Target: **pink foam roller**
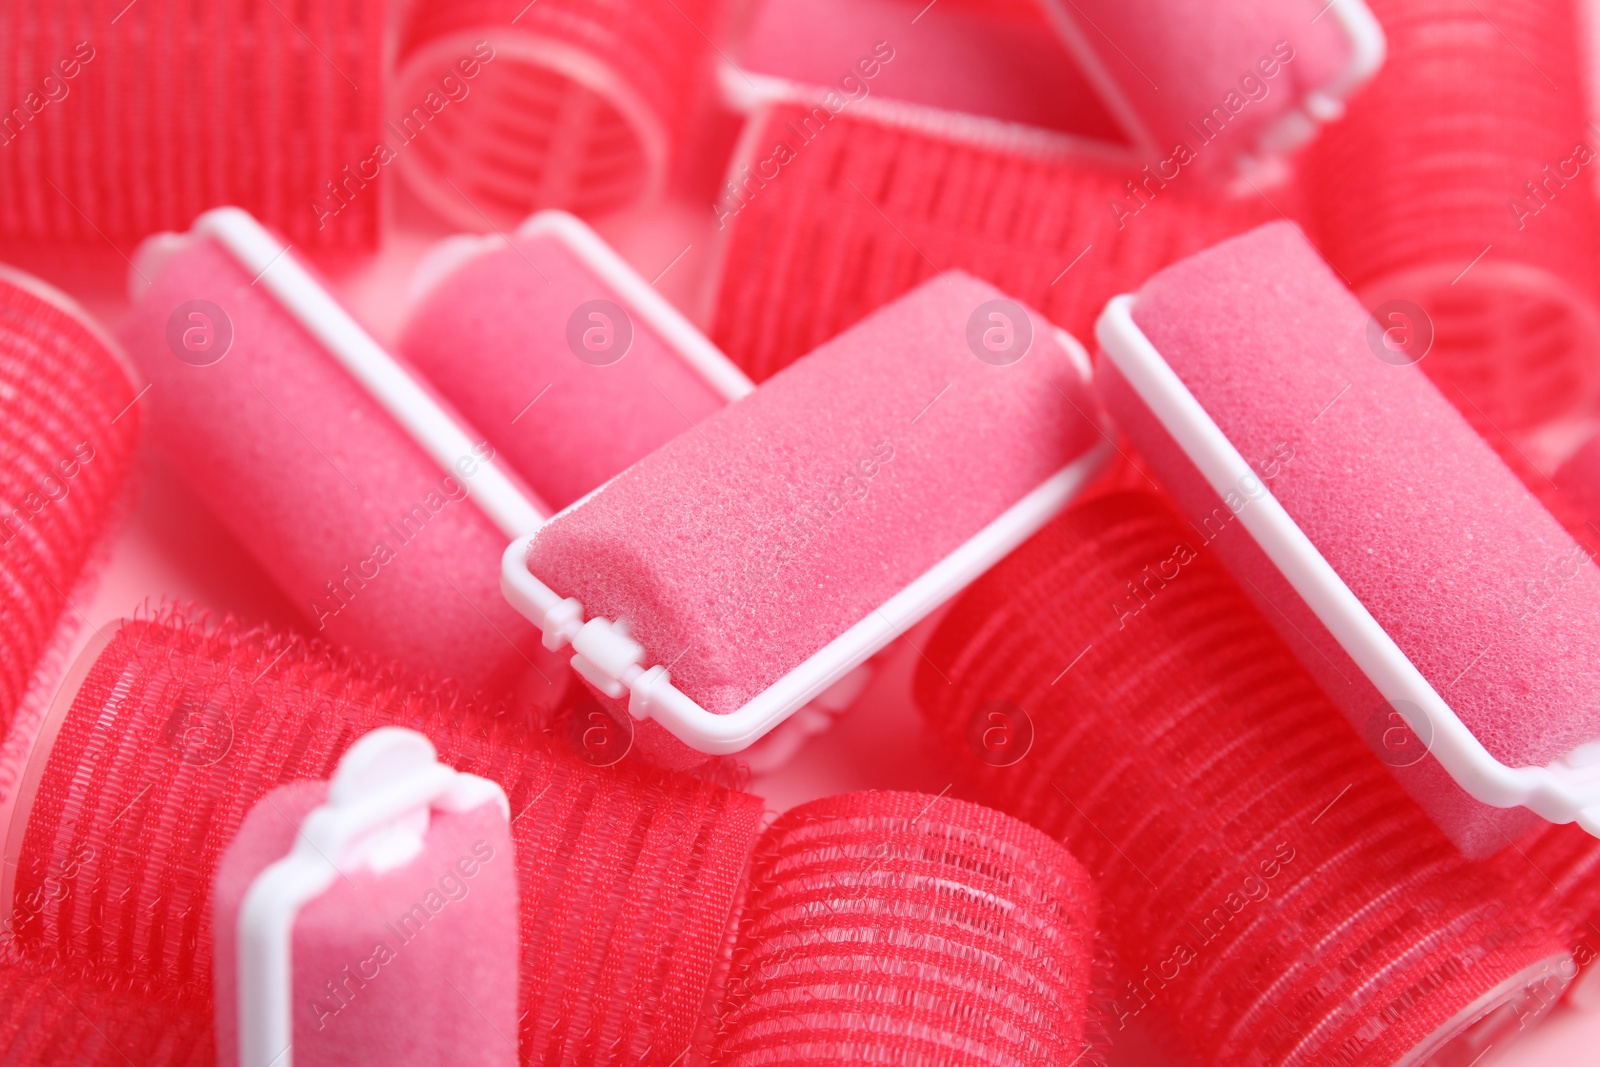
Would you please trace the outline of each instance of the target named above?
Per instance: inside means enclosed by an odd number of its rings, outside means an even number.
[[[269,1067],[291,1045],[295,1064],[307,1067],[385,1062],[516,1065],[518,902],[516,871],[504,792],[486,779],[457,773],[435,761],[432,745],[419,733],[390,726],[365,735],[344,756],[332,782],[295,782],[267,793],[247,816],[218,864],[212,893],[217,1060],[224,1067]],[[360,809],[398,794],[403,798],[377,819]]]
[[[1160,160],[1163,173],[1192,169],[1230,174],[1240,168],[1259,181],[1261,161],[1280,156],[1315,135],[1317,125],[1343,115],[1345,99],[1376,73],[1385,56],[1383,32],[1362,0],[1325,4],[1315,0],[1240,0],[1204,6],[1173,0],[1044,0],[1065,40],[1099,89],[1143,159]]]
[[[140,420],[131,368],[122,352],[85,311],[62,294],[29,275],[0,264],[0,590],[0,736],[24,708],[36,719],[56,670],[53,653],[81,618],[69,605],[84,574],[94,575],[94,558],[110,527],[113,512],[130,468]],[[0,803],[16,787],[9,746],[0,753]]]
[[[782,814],[757,845],[726,992],[718,1011],[712,1064],[722,1067],[792,1064],[938,1064],[953,1067],[1046,1067],[1074,1062],[1085,1020],[1098,897],[1086,871],[1060,846],[1029,826],[980,805],[914,793],[866,792],[816,800]]]
[[[541,622],[548,643],[573,642],[579,671],[612,699],[631,689],[634,714],[656,715],[703,751],[736,751],[976,575],[1060,507],[1099,460],[1100,437],[1071,340],[985,283],[956,272],[927,283],[784,371],[747,397],[657,450],[532,537],[520,607]],[[516,569],[508,553],[508,582],[517,590]]]
[[[547,211],[527,221],[507,245],[499,236],[451,238],[436,250],[417,276],[426,287],[407,322],[398,349],[476,427],[540,498],[559,509],[593,489],[673,437],[751,389],[749,381],[589,228],[568,214]]]
[[[758,382],[939,272],[955,268],[976,275],[1038,308],[1050,321],[1085,337],[1105,300],[1136,285],[1162,266],[1277,215],[1260,197],[1237,201],[1204,196],[1080,141],[1043,136],[1049,132],[926,107],[869,110],[870,98],[835,113],[818,100],[772,102],[753,115],[714,206],[721,244],[708,296],[712,338]]]
[[[1168,1054],[1151,1062],[1230,1067],[1468,1065],[1503,1047],[1554,1004],[1570,971],[1560,928],[1527,905],[1538,898],[1502,873],[1463,857],[1374,758],[1190,526],[1147,487],[1076,504],[963,594],[922,649],[914,691],[962,789],[1064,841],[1091,872],[1100,891],[1102,940],[1090,1046],[1069,1063],[1115,1064],[1140,1044],[1155,1043]],[[1114,1036],[1117,1056],[1105,1059],[1104,1036]]]
[[[1049,14],[1034,0],[942,0],[933,6],[914,0],[765,0],[752,6],[736,55],[741,72],[725,75],[722,86],[737,105],[753,96],[818,97],[829,91],[840,110],[900,108],[907,104],[983,117],[1012,125],[1080,136],[1110,143],[1125,140],[1115,121],[1053,31]]]
[[[1600,833],[1592,744],[1600,733],[1600,570],[1418,369],[1397,363],[1384,335],[1293,226],[1278,222],[1222,244],[1155,275],[1134,297],[1114,300],[1101,320],[1097,379],[1113,415],[1319,681],[1440,824],[1470,854],[1505,846],[1532,811]]]
[[[190,485],[262,565],[315,629],[333,641],[387,655],[476,685],[502,682],[519,673],[539,669],[538,690],[554,696],[562,679],[541,656],[537,641],[498,593],[498,557],[512,535],[533,528],[546,508],[498,475],[491,445],[450,418],[377,346],[270,236],[241,212],[224,210],[205,216],[188,237],[155,239],[140,256],[135,281],[149,280],[121,334],[152,386],[147,398],[156,437]],[[362,380],[334,353],[346,349],[362,357],[370,379]],[[406,405],[375,389],[409,390]],[[407,427],[396,412],[430,416]]]

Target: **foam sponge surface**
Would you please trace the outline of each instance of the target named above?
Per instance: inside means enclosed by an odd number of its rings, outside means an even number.
[[[1005,299],[988,284],[954,273],[927,284],[801,360],[750,395],[656,451],[540,532],[530,549],[529,569],[563,596],[577,597],[588,615],[622,620],[647,650],[647,662],[669,665],[676,686],[715,713],[734,710],[867,614],[1100,439],[1084,413],[1094,409],[1077,370],[1042,318],[1010,303],[1008,314],[1031,322],[1032,346],[1019,361],[999,366],[977,358],[968,342],[969,321],[990,301]]]
[[[681,431],[724,406],[722,398],[682,361],[643,319],[626,311],[618,295],[557,239],[549,234],[515,235],[513,247],[499,247],[471,259],[429,291],[409,319],[398,350],[470,421],[549,506],[559,509],[598,486]],[[611,302],[609,309],[592,306],[597,299]],[[602,349],[584,348],[586,336]]]
[[[1360,600],[1492,754],[1511,765],[1543,764],[1600,735],[1600,571],[1415,366],[1393,366],[1368,347],[1368,316],[1292,225],[1280,222],[1224,243],[1158,274],[1139,291],[1134,320],[1244,457],[1269,457],[1287,443],[1295,458],[1270,484],[1273,494]]]
[[[329,639],[479,685],[501,680],[537,661],[537,637],[498,592],[499,558],[507,538],[475,506],[459,479],[440,468],[306,331],[212,239],[202,236],[170,259],[122,328],[127,346],[152,385],[149,396],[154,434],[187,482],[259,562],[314,627]],[[209,300],[230,323],[232,346],[219,360],[202,366],[180,359],[169,342],[169,319],[191,300]],[[482,445],[456,462],[474,464],[493,449]]]
[[[1333,83],[1350,58],[1351,47],[1336,17],[1318,18],[1322,5],[1312,0],[1238,0],[1201,6],[1161,0],[1049,0],[1062,16],[1074,20],[1083,40],[1142,123],[1164,158],[1180,143],[1194,150],[1200,165],[1216,165],[1255,148],[1254,141],[1270,122],[1299,107],[1307,93]]]
[[[442,213],[473,229],[508,228],[535,209],[562,208],[587,216],[607,214],[658,193],[672,163],[691,136],[692,122],[712,82],[713,41],[720,35],[724,6],[715,0],[545,0],[533,6],[519,0],[420,0],[405,7],[398,35],[399,124],[428,129],[399,162],[414,187]],[[463,106],[446,106],[434,118],[423,104],[442,90]],[[456,75],[476,69],[471,82]]]

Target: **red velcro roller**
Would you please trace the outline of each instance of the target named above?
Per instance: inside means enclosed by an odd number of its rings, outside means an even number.
[[[626,706],[640,726],[640,749],[663,763],[741,752],[854,670],[1039,528],[1092,477],[1110,450],[1082,376],[1078,343],[990,286],[954,270],[902,297],[627,469],[506,552],[505,593],[543,631],[548,649],[572,649],[572,665],[597,692]]]
[[[19,1066],[45,1064],[57,1067],[211,1067],[216,1063],[210,1020],[205,1013],[130,994],[126,991],[75,980],[20,962],[0,962],[0,1062]]]
[[[1094,935],[1096,894],[1086,872],[1065,850],[1040,832],[990,809],[942,797],[897,793],[860,793],[810,802],[781,816],[758,843],[712,1063],[720,1067],[910,1063],[965,1067],[1068,1064],[1081,1041]]]
[[[1591,1012],[1600,1007],[1600,943],[1600,841],[1572,825],[1548,825],[1540,827],[1494,858],[1500,870],[1519,883],[1521,901],[1532,902],[1548,923],[1558,930],[1573,956],[1573,965],[1563,976],[1577,975],[1567,999]]]
[[[411,308],[396,348],[473,425],[481,428],[509,466],[551,507],[560,510],[752,388],[747,378],[591,229],[567,213],[546,210],[525,221],[512,235],[456,235],[438,244],[416,270],[409,299]]]
[[[1119,119],[1140,158],[1161,160],[1163,169],[1190,168],[1230,177],[1238,170],[1246,183],[1284,175],[1278,158],[1316,135],[1318,125],[1343,115],[1344,101],[1375,73],[1385,56],[1383,32],[1362,0],[1236,0],[1220,5],[1198,5],[1179,0],[1044,0],[1064,38]]]
[[[917,0],[753,0],[734,47],[739,68],[722,68],[722,89],[729,104],[743,110],[754,100],[812,98],[828,100],[831,108],[874,112],[939,109],[944,125],[1008,126],[1017,139],[1050,139],[1051,134],[1071,134],[1112,145],[1122,140],[1117,124],[1053,30],[1051,15],[1038,0],[940,0],[932,6]]]
[[[655,197],[666,183],[697,106],[703,103],[722,17],[720,0],[448,0],[414,0],[401,29],[397,75],[385,141],[413,189],[445,218],[473,231],[511,227],[537,209],[560,208],[588,217],[632,206]]]
[[[68,624],[68,600],[105,529],[131,462],[139,421],[131,370],[117,346],[69,298],[23,273],[0,265],[0,736],[11,726],[60,624]],[[0,754],[0,802],[15,789],[8,751]],[[43,707],[28,707],[29,715],[43,714]]]
[[[1305,169],[1321,250],[1394,339],[1396,358],[1420,363],[1456,405],[1485,432],[1526,428],[1589,404],[1600,387],[1600,321],[1595,304],[1600,262],[1593,174],[1595,143],[1587,127],[1579,28],[1574,0],[1370,0],[1389,41],[1389,60],[1370,86],[1316,145]]]
[[[1568,957],[1559,939],[1519,905],[1511,883],[1464,859],[1394,782],[1225,572],[1162,501],[1147,494],[1114,494],[1075,506],[971,589],[955,606],[931,643],[915,684],[919,702],[972,777],[977,794],[1067,842],[1098,881],[1103,923],[1122,971],[1106,1011],[1111,1033],[1149,1020],[1197,1063],[1235,1066],[1418,1063],[1447,1046],[1465,1063],[1552,999]]]
[[[1547,501],[1547,506],[1553,504],[1552,511],[1557,512],[1574,537],[1582,541],[1592,543],[1600,538],[1600,433],[1588,438],[1566,459],[1552,476],[1527,479],[1531,487],[1543,486],[1553,501]],[[1548,492],[1553,484],[1556,492]]]
[[[450,767],[498,782],[508,798],[521,904],[520,1046],[527,1061],[543,1063],[666,1063],[688,1044],[703,1014],[716,962],[727,946],[735,901],[762,816],[760,800],[695,779],[596,769],[560,752],[515,716],[500,716],[394,673],[295,639],[226,630],[210,633],[168,621],[126,623],[110,639],[75,692],[61,699],[30,766],[30,782],[9,827],[0,905],[13,918],[6,942],[25,958],[68,975],[209,1012],[213,998],[211,896],[219,857],[263,794],[286,781],[328,778],[350,742],[380,725],[405,725],[429,737]]]
[[[1035,145],[1027,128],[998,122],[980,136],[967,127],[988,121],[928,108],[893,111],[878,119],[803,103],[776,103],[760,109],[750,120],[716,211],[723,234],[711,316],[713,340],[758,382],[937,273],[957,268],[983,278],[1076,335],[1085,337],[1103,301],[1177,258],[1277,214],[1262,199],[1214,202],[1150,173],[1108,161],[1081,141],[1059,138]]]
[[[381,216],[378,188],[363,188],[334,217],[322,204],[333,184],[372,155],[381,120],[384,87],[383,36],[388,5],[381,0],[277,0],[264,5],[238,0],[62,0],[52,4],[8,3],[0,17],[0,39],[7,41],[9,110],[0,117],[0,239],[127,243],[159,231],[184,227],[201,211],[222,204],[238,204],[257,214],[300,246],[374,246]]]

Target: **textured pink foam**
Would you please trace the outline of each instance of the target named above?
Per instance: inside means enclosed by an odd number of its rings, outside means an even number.
[[[1335,16],[1318,17],[1324,0],[1229,0],[1225,3],[1197,4],[1190,0],[1048,0],[1061,18],[1072,20],[1117,89],[1147,128],[1163,158],[1184,143],[1210,166],[1254,149],[1254,141],[1271,122],[1298,108],[1308,91],[1325,86],[1339,74],[1349,59],[1349,44]]]
[[[724,401],[636,314],[629,313],[620,297],[556,239],[546,234],[514,238],[514,247],[501,247],[468,261],[429,292],[408,322],[398,348],[488,439],[541,498],[557,509],[585,494],[691,425],[723,406]],[[603,366],[604,352],[582,360],[568,344],[569,322],[576,313],[585,328],[603,329],[581,306],[598,299],[609,300],[628,314],[633,338],[623,357]],[[613,322],[610,344],[620,336]]]
[[[516,1063],[518,904],[512,844],[504,820],[491,804],[462,813],[434,813],[422,852],[401,867],[381,873],[349,871],[297,915],[292,950],[294,990],[291,1002],[296,1063],[325,1066],[377,1062],[508,1067]],[[218,864],[213,892],[213,929],[217,1054],[219,1067],[238,1065],[237,919],[244,897],[261,870],[290,852],[304,818],[327,797],[327,782],[299,780],[270,792],[250,811]]]
[[[1116,124],[1064,46],[1053,38],[1045,12],[1036,3],[940,3],[929,8],[925,0],[766,0],[757,6],[739,58],[745,68],[810,86],[835,90],[850,108],[864,98],[910,102],[1111,141],[1124,140]]]
[[[305,614],[312,628],[336,643],[369,650],[477,685],[501,679],[538,658],[536,633],[505,602],[498,589],[499,561],[506,539],[466,497],[461,483],[432,461],[226,251],[209,238],[201,238],[170,259],[122,328],[127,347],[152,385],[147,397],[153,432],[184,478]],[[214,302],[232,323],[233,346],[218,362],[199,367],[179,359],[167,343],[168,320],[182,303],[198,298]]]
[[[653,663],[669,664],[674,683],[713,712],[732,711],[856,622],[1099,439],[1084,415],[1093,405],[1075,367],[1042,318],[1032,313],[1032,348],[1007,367],[983,362],[967,344],[969,316],[1001,293],[985,283],[954,271],[930,281],[767,380],[755,393],[670,442],[625,472],[588,502],[545,527],[531,548],[530,569],[560,593],[580,599],[588,614],[625,620]]]
[[[1274,495],[1409,658],[1496,757],[1510,764],[1543,764],[1600,735],[1600,571],[1417,368],[1383,362],[1368,345],[1366,314],[1291,224],[1277,222],[1198,254],[1154,276],[1140,291],[1133,318],[1243,455],[1257,464],[1293,451],[1267,483]]]

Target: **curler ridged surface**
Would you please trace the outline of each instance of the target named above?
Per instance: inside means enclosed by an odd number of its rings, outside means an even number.
[[[132,405],[137,391],[122,363],[99,333],[77,312],[44,295],[39,282],[0,268],[0,735],[9,726],[48,647],[82,573],[106,527],[131,462],[141,415]],[[0,781],[0,790],[16,784]]]
[[[475,231],[512,226],[534,210],[557,207],[590,217],[630,206],[659,194],[690,130],[690,121],[709,89],[722,15],[720,0],[543,0],[534,6],[519,0],[421,0],[412,5],[401,28],[393,124],[413,123],[425,131],[400,161],[410,184],[442,214]],[[436,109],[426,104],[429,94],[448,103]]]
[[[35,902],[13,914],[15,951],[53,973],[206,1010],[212,997],[209,893],[218,858],[252,805],[267,791],[290,780],[329,777],[348,744],[377,725],[405,725],[428,735],[449,765],[500,782],[510,800],[521,902],[520,1045],[527,1060],[548,1064],[668,1064],[691,1040],[727,942],[734,903],[760,822],[760,801],[695,778],[590,767],[522,723],[414,677],[292,638],[229,628],[207,633],[173,618],[124,624],[92,666],[47,754],[18,845],[14,900]]]
[[[1040,153],[1010,140],[1017,128],[1003,126],[987,143],[971,144],[954,135],[841,114],[820,124],[810,108],[778,103],[756,115],[746,141],[757,151],[716,206],[722,248],[711,329],[713,340],[758,383],[937,273],[957,269],[983,278],[1084,340],[1106,299],[1132,288],[1162,266],[1277,215],[1261,198],[1220,202],[1194,195],[1181,176],[1171,183],[1085,155]],[[771,176],[770,158],[784,161],[775,178]]]
[[[931,725],[970,777],[973,794],[1067,842],[1101,887],[1102,923],[1120,966],[1117,983],[1097,1007],[1111,1031],[1142,1024],[1200,1063],[1270,1067],[1329,1062],[1375,1066],[1413,1061],[1487,1016],[1454,1050],[1472,1056],[1542,1005],[1539,990],[1559,985],[1564,946],[1551,929],[1519,906],[1509,881],[1465,860],[1403,792],[1218,564],[1156,496],[1125,492],[1075,506],[967,592],[935,635],[914,685]],[[1034,733],[1031,749],[1011,767],[986,767],[971,724],[995,700],[1024,712]]]
[[[821,1067],[836,1064],[938,1064],[953,1067],[1069,1063],[1081,1040],[1094,937],[1096,893],[1086,873],[1067,852],[1041,833],[993,810],[949,798],[910,793],[860,793],[814,801],[783,814],[762,838],[756,852],[727,995],[721,1007],[714,1063],[719,1067]]]
[[[1397,310],[1385,326],[1431,330],[1434,350],[1419,365],[1485,434],[1526,429],[1585,406],[1600,388],[1600,367],[1591,355],[1600,339],[1595,290],[1600,283],[1599,217],[1593,189],[1594,139],[1587,122],[1577,4],[1569,0],[1368,0],[1388,39],[1388,59],[1373,81],[1308,153],[1305,171],[1320,249],[1369,308]]]

